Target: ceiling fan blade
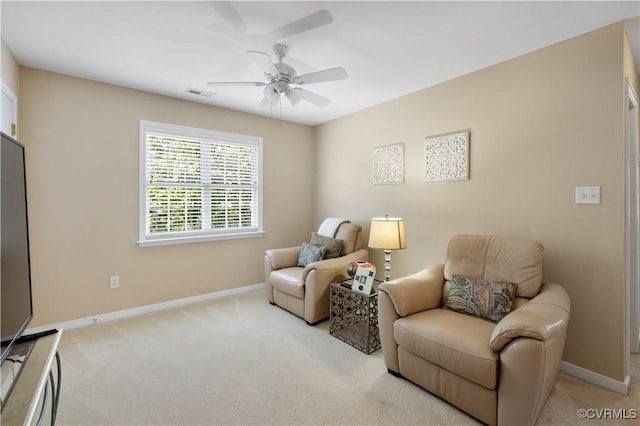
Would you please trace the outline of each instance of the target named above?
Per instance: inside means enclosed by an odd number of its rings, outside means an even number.
[[[248,54],[251,54],[251,58],[265,71],[265,73],[279,80],[280,74],[277,69],[271,59],[266,53],[257,51],[247,51]]]
[[[292,106],[296,106],[300,101],[303,97],[299,90],[297,90],[294,88],[286,91],[285,96],[290,102]]]
[[[333,21],[332,15],[326,10],[321,10],[305,17],[292,22],[278,29],[274,30],[267,34],[267,35],[276,39],[280,39],[285,38],[329,24]]]
[[[220,86],[218,87],[227,86],[264,86],[268,84],[269,83],[261,82],[207,82],[208,85],[213,86]]]
[[[347,79],[348,75],[345,69],[341,67],[337,67],[329,69],[296,76],[292,79],[292,83],[301,84],[309,84],[321,82],[335,81],[338,80]]]
[[[246,32],[246,26],[243,20],[237,11],[234,5],[229,1],[210,1],[211,6],[216,9],[219,15],[232,27],[238,31],[242,33]]]
[[[306,101],[311,103],[316,106],[320,107],[324,107],[328,106],[332,101],[328,99],[302,88],[295,88],[290,90],[295,92],[296,96],[299,96]]]

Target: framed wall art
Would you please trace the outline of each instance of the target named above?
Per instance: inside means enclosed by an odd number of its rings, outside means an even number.
[[[460,132],[431,137],[427,137],[424,143],[425,178],[426,182],[443,181],[469,180],[469,130]]]
[[[400,184],[404,182],[404,143],[399,143],[395,144],[374,148],[373,155],[373,184]]]

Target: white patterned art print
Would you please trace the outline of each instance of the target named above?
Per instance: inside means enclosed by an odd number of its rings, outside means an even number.
[[[469,180],[469,131],[461,132],[426,138],[424,143],[425,165],[425,178],[426,182],[441,181]]]
[[[398,184],[404,182],[404,143],[397,144],[374,148],[373,155],[373,184]]]

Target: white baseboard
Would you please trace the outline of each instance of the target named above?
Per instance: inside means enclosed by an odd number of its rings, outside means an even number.
[[[560,371],[569,375],[575,377],[588,383],[593,384],[612,391],[625,395],[629,393],[631,380],[629,373],[625,377],[624,382],[619,381],[611,378],[569,363],[562,361],[560,365]]]
[[[265,283],[261,283],[252,285],[215,292],[149,305],[87,317],[39,327],[29,328],[25,331],[25,335],[42,332],[47,330],[56,329],[68,330],[93,325],[97,323],[115,320],[183,306],[195,303],[243,294],[265,288]]]

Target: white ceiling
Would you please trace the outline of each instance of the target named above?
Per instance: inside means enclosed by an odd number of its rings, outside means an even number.
[[[231,2],[247,28],[243,34],[219,13],[220,6],[206,1],[105,1],[13,1],[1,0],[1,36],[18,62],[23,65],[189,100],[311,125],[316,125],[471,72],[615,22],[631,18],[627,29],[637,65],[640,62],[640,1],[524,2],[343,1]],[[320,108],[303,101],[293,108],[285,98],[275,111],[256,109],[263,96],[262,87],[208,87],[206,83],[213,80],[264,81],[264,75],[256,65],[243,72],[230,64],[247,50],[258,50],[272,55],[271,45],[282,41],[291,47],[286,61],[294,66],[299,74],[340,66],[347,70],[349,79],[303,86],[333,101],[328,107]],[[280,40],[271,39],[266,33],[323,9],[328,10],[333,17],[333,23]],[[210,98],[188,94],[187,87],[216,93]]]

